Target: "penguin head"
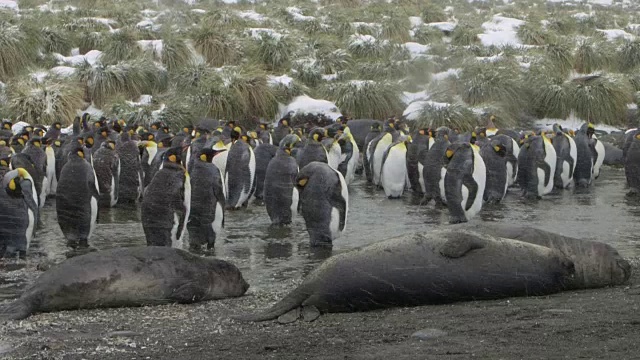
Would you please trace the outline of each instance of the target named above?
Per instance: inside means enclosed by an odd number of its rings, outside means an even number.
[[[482,127],[476,127],[474,133],[475,131],[476,136],[480,138],[485,138],[486,136],[486,128]]]
[[[101,144],[101,147],[106,148],[111,150],[115,150],[116,142],[110,139],[105,141]]]
[[[54,147],[59,148],[63,145],[62,144],[61,140],[60,140],[57,139],[53,141],[52,144]]]
[[[6,139],[0,139],[0,146],[7,146],[8,143]]]
[[[69,154],[69,158],[73,158],[76,157],[83,159],[85,159],[85,152],[83,147],[81,146],[75,146]]]
[[[149,132],[146,132],[141,135],[141,139],[151,141],[155,141],[155,135],[153,133]]]
[[[25,145],[25,141],[23,137],[17,137],[13,139],[12,144],[13,145],[23,146]]]
[[[288,127],[289,125],[289,119],[285,118],[281,118],[278,123],[279,126]]]
[[[259,129],[265,131],[269,130],[269,128],[268,124],[264,123],[260,123],[259,125]]]
[[[163,153],[163,157],[162,158],[164,162],[167,162],[176,164],[180,164],[182,160],[182,148],[180,147],[172,147]]]
[[[161,132],[155,137],[155,143],[156,141],[158,147],[161,148],[167,147],[171,147],[171,143],[173,139],[173,135],[172,137],[171,135]]]
[[[2,128],[5,130],[12,130],[13,123],[11,121],[5,120],[2,123]]]
[[[33,178],[31,176],[28,171],[23,168],[17,168],[17,169],[10,171],[6,173],[3,179],[3,185],[8,195],[12,197],[19,198],[23,196],[22,191],[22,187],[30,187],[33,182]],[[31,182],[29,184],[25,184],[25,181]]]
[[[211,148],[203,148],[200,152],[200,153],[199,157],[200,161],[211,163],[214,157],[217,153],[217,151]]]
[[[42,141],[40,137],[35,137],[31,139],[30,139],[28,143],[35,147],[40,148],[42,147]]]
[[[193,126],[189,125],[186,125],[182,127],[182,132],[190,137],[192,133],[193,130]]]
[[[110,129],[106,126],[104,126],[99,129],[99,133],[103,138],[107,138],[109,134]]]
[[[380,131],[382,126],[381,125],[379,122],[375,122],[371,125],[370,129],[373,131],[378,132]]]
[[[595,132],[595,126],[590,121],[587,125],[587,131],[586,129],[587,136],[590,140],[592,138]]]
[[[87,148],[92,148],[95,142],[93,135],[87,135],[84,140],[84,143]]]
[[[61,130],[61,125],[62,127],[61,123],[56,121],[56,122],[53,123],[52,128],[59,130]]]
[[[157,131],[161,129],[163,127],[163,123],[161,121],[157,121],[151,124],[151,128],[153,131]]]
[[[26,127],[19,135],[20,139],[21,137],[25,143],[30,139],[30,131],[26,130],[28,129]]]
[[[231,140],[235,142],[236,141],[240,139],[242,134],[242,129],[239,127],[235,127],[230,131],[230,135]]]
[[[10,157],[8,156],[2,156],[4,157],[0,157],[0,167],[7,168],[9,168],[10,162]]]
[[[33,136],[41,137],[45,135],[44,134],[46,130],[43,128],[39,126],[40,127],[36,127],[33,132]]]
[[[503,144],[498,141],[493,141],[491,144],[492,147],[496,154],[501,157],[505,157],[507,154],[507,149]]]
[[[300,139],[297,135],[293,134],[288,134],[281,140],[279,148],[283,150],[288,154],[291,155],[291,151],[294,147],[296,143],[297,143],[301,140]]]
[[[236,126],[236,122],[233,120],[229,120],[226,125],[228,127],[235,130]]]
[[[321,142],[323,138],[327,136],[328,132],[328,130],[323,128],[314,128],[309,134],[309,139],[310,139],[316,142]]]
[[[27,125],[24,127],[24,131],[27,135],[32,133],[34,129],[35,128],[31,125]]]
[[[102,126],[102,121],[100,120],[98,120],[93,122],[93,128],[97,130],[101,128]]]

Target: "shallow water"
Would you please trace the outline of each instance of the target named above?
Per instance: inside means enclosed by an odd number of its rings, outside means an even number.
[[[332,249],[310,249],[302,217],[297,217],[291,227],[282,229],[270,229],[270,221],[264,207],[253,204],[247,209],[226,212],[224,235],[216,243],[215,255],[238,265],[253,289],[265,288],[303,276],[328,256],[409,232],[424,231],[447,225],[448,210],[436,208],[433,204],[425,206],[414,206],[409,192],[401,200],[388,200],[383,192],[375,190],[360,177],[350,188],[350,200],[347,227],[342,238],[336,240]],[[512,188],[501,204],[484,208],[472,222],[493,221],[532,225],[574,237],[597,240],[611,244],[625,257],[640,256],[640,242],[637,235],[637,223],[640,218],[640,201],[626,199],[624,169],[604,167],[600,177],[591,188],[578,193],[573,190],[557,191],[537,202],[528,202],[520,198],[518,188]],[[47,200],[42,216],[42,224],[32,244],[26,268],[13,265],[5,261],[0,270],[0,299],[15,298],[37,274],[34,270],[36,264],[44,260],[61,261],[68,250],[56,220],[54,200]],[[112,209],[101,209],[98,224],[90,244],[100,250],[114,247],[146,245],[138,208],[117,207]]]

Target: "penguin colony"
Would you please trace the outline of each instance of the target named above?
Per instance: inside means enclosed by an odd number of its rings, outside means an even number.
[[[49,197],[55,196],[57,220],[69,248],[88,248],[98,220],[98,208],[140,204],[143,229],[148,245],[181,247],[188,232],[190,250],[212,249],[224,226],[225,211],[246,208],[253,197],[265,206],[273,226],[288,226],[299,213],[304,220],[312,246],[329,246],[345,231],[349,206],[349,186],[361,172],[370,184],[384,191],[385,196],[391,199],[399,198],[409,190],[422,206],[433,202],[448,209],[451,223],[466,222],[477,214],[484,204],[501,202],[510,187],[517,186],[525,197],[539,200],[555,188],[588,187],[598,177],[605,158],[605,145],[597,139],[591,122],[574,131],[554,125],[551,132],[519,132],[496,128],[491,117],[486,127],[477,127],[474,132],[464,133],[446,127],[409,130],[408,124],[392,118],[385,121],[338,118],[334,124],[324,127],[293,128],[288,117],[281,119],[273,129],[261,122],[255,130],[248,130],[231,121],[202,120],[196,127],[186,126],[174,133],[166,124],[157,121],[148,127],[127,124],[122,120],[93,119],[85,114],[76,118],[70,132],[64,131],[60,122],[48,127],[27,125],[20,127],[5,119],[0,130],[0,171],[4,191],[0,191],[0,256],[25,256],[38,227],[40,211]],[[627,130],[621,156],[631,193],[640,193],[640,129]]]

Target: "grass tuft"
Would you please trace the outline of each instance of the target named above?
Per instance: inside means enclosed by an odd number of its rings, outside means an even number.
[[[363,81],[353,81],[332,83],[325,86],[322,90],[322,95],[329,100],[334,101],[341,111],[355,118],[361,118],[384,119],[393,116],[398,116],[402,113],[404,106],[399,96],[400,92],[399,88],[394,84],[389,82]]]

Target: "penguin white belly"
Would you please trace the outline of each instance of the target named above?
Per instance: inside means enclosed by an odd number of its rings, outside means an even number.
[[[462,185],[461,190],[462,199],[461,202],[462,209],[464,209],[466,217],[467,213],[466,207],[469,196],[469,192],[468,188],[464,185]]]
[[[352,183],[355,177],[355,173],[357,165],[359,160],[360,154],[359,149],[357,145],[353,139],[352,142],[352,147],[353,149],[352,156],[347,166],[346,177],[345,181],[348,184]]]
[[[483,196],[485,191],[486,183],[486,167],[484,162],[478,151],[477,147],[473,147],[474,161],[474,171],[472,176],[477,186],[477,192],[472,204],[469,210],[465,210],[465,215],[468,220],[475,216],[481,210],[483,202]],[[466,205],[466,201],[463,206],[463,210]]]
[[[426,192],[425,188],[426,189],[424,181],[424,166],[420,163],[418,163],[418,169],[419,177],[418,179],[419,183],[422,193],[424,193]]]
[[[92,196],[90,202],[91,215],[90,220],[91,218],[90,227],[89,233],[87,237],[87,240],[89,240],[94,232],[96,227],[98,212],[98,201],[97,197]]]
[[[297,215],[297,212],[299,200],[299,192],[296,187],[293,187],[292,194],[292,199],[291,208],[290,206],[292,218]]]
[[[186,160],[185,163],[187,167],[189,166],[190,162],[192,149],[191,145],[189,145],[186,156]],[[188,168],[187,170],[189,171],[192,170]]]
[[[187,171],[185,174],[184,183],[183,201],[184,211],[184,218],[181,231],[179,235],[178,241],[181,249],[182,247],[182,242],[185,234],[187,230],[187,223],[190,215],[191,195],[191,190],[190,177]]]
[[[49,187],[50,187],[50,183],[47,177],[43,177],[43,178],[41,190],[39,197],[40,202],[39,203],[39,208],[41,209],[44,207],[48,193]]]
[[[212,224],[212,229],[216,236],[217,237],[220,235],[222,230],[224,217],[224,211],[222,207],[220,202],[217,202],[216,205],[215,216],[214,220]]]
[[[565,135],[569,141],[570,147],[570,155],[573,160],[573,166],[571,170],[571,180],[573,180],[573,174],[575,170],[577,163],[577,146],[574,139],[571,137],[567,135]]]
[[[342,159],[341,160],[342,154],[340,148],[337,144],[333,144],[327,153],[328,154],[327,159],[328,165],[334,169],[337,170],[339,165],[340,164]]]
[[[446,197],[444,181],[446,174],[446,168],[442,167],[441,169],[441,173],[439,182],[439,186],[441,198],[443,203],[446,204]]]
[[[593,170],[594,168],[594,179],[598,178],[600,173],[600,169],[603,163],[605,154],[605,150],[604,146],[602,142],[596,139],[595,150],[596,148],[597,156],[594,165]]]
[[[173,223],[171,231],[171,239],[172,243],[171,247],[181,249],[182,247],[182,243],[180,239],[178,237],[178,231],[180,224],[180,218],[179,214],[174,212]]]
[[[143,183],[142,176],[141,172],[138,172],[138,194],[136,200],[137,202],[143,193]]]
[[[30,209],[27,209],[28,217],[28,225],[26,231],[25,238],[26,236],[26,249],[28,252],[30,245],[30,244],[33,238],[35,229],[35,216],[34,212]]]
[[[228,151],[223,151],[223,152],[216,154],[212,160],[212,162],[219,170],[221,174],[223,179],[225,179],[226,170],[226,166],[228,155]]]
[[[562,161],[562,166],[561,179],[563,184],[563,188],[567,188],[570,184],[572,179],[569,175],[570,173],[570,164],[565,160]]]
[[[549,180],[546,184],[544,181],[545,177],[544,171],[538,168],[538,176],[539,182],[538,184],[539,196],[545,195],[551,193],[553,189],[553,176],[555,173],[557,159],[557,155],[554,147],[551,142],[548,138],[543,139],[545,153],[545,157],[544,161],[549,165]]]
[[[147,163],[150,166],[157,153],[157,146],[153,146],[151,147],[147,147],[147,151],[149,155]]]
[[[431,148],[435,142],[435,139],[433,137],[429,137],[428,144],[428,149],[432,149]]]
[[[387,197],[400,197],[404,191],[407,174],[406,163],[406,151],[404,152],[396,146],[390,149],[386,160],[382,166],[381,183]]]
[[[340,220],[340,214],[338,209],[334,207],[332,207],[331,212],[331,218],[329,227],[330,229],[331,239],[334,240],[340,237],[341,233],[340,228],[339,230]]]
[[[513,154],[516,159],[518,159],[520,151],[520,148],[518,142],[516,142],[513,138],[512,140],[512,148]],[[512,163],[513,171],[510,185],[514,184],[517,178],[518,170],[519,166],[517,162],[517,160],[514,166]]]
[[[513,174],[514,172],[513,164],[511,162],[507,162],[506,164],[507,174],[507,186],[510,186],[514,184],[515,182],[515,178]]]
[[[391,138],[392,140],[391,134],[386,134],[378,143],[374,151],[373,158],[373,183],[376,185],[380,185],[380,180],[382,164],[384,153],[387,149],[390,144],[391,146]]]
[[[110,198],[110,206],[113,207],[117,204],[117,200],[118,200],[115,193],[116,187],[116,181],[115,176],[112,176],[111,179]]]
[[[501,196],[501,201],[506,196],[508,189],[509,185],[508,180],[508,176],[509,174],[507,170],[506,173],[507,178],[506,176],[507,181],[505,181],[505,185],[502,197]]]
[[[55,168],[56,163],[55,162],[55,154],[53,149],[49,145],[46,149],[46,176],[49,180],[49,184],[47,188],[48,194],[55,195],[57,187],[57,182]]]

